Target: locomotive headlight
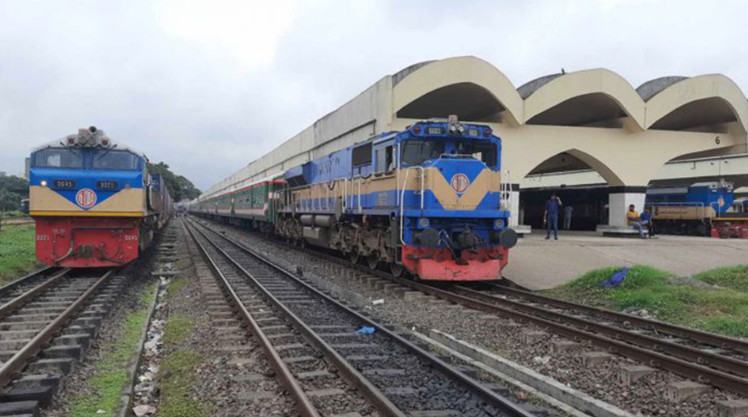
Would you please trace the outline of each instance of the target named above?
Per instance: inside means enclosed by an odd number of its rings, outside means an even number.
[[[503,219],[496,219],[494,222],[494,228],[499,229],[504,227],[505,223]]]
[[[42,187],[46,187],[48,184],[46,180],[42,180],[40,183],[40,184]]]
[[[420,218],[419,221],[419,227],[424,228],[428,228],[430,224],[430,222],[428,218]]]

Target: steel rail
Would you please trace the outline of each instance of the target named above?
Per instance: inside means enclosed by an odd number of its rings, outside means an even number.
[[[71,268],[66,268],[50,277],[37,286],[11,300],[0,307],[0,319],[3,319],[17,310],[41,293],[60,281],[70,272]],[[26,278],[34,276],[30,275]]]
[[[210,238],[203,232],[195,228],[196,232],[200,234],[219,252],[248,278],[272,304],[276,306],[286,317],[292,321],[295,328],[302,333],[306,340],[316,348],[321,351],[328,360],[332,362],[346,380],[358,388],[375,406],[379,412],[392,417],[405,417],[405,414],[401,411],[362,375],[324,341],[317,334],[265,288],[255,277],[222,249]]]
[[[641,326],[648,327],[653,330],[696,341],[717,347],[732,349],[748,355],[748,341],[738,339],[680,326],[605,309],[557,299],[536,294],[531,292],[508,287],[492,283],[491,287],[508,294],[547,304],[556,307],[575,310],[596,316],[621,322],[628,322]]]
[[[387,274],[369,270],[368,272],[402,285],[440,298],[478,310],[490,313],[497,313],[535,323],[551,329],[559,334],[572,339],[585,339],[610,351],[650,365],[660,368],[743,395],[748,395],[748,380],[717,370],[635,346],[630,344],[579,329],[508,308],[477,300],[429,285],[418,283],[404,279],[398,279]],[[364,270],[364,266],[356,265],[357,269]]]
[[[32,272],[27,275],[17,279],[4,285],[0,287],[0,294],[8,291],[18,286],[23,284],[28,281],[38,277],[49,272],[54,269],[58,269],[55,267],[46,267],[39,270]]]
[[[544,308],[502,298],[471,289],[458,286],[456,290],[476,299],[481,299],[489,303],[498,303],[531,314],[543,315],[547,318],[574,324],[585,329],[590,330],[649,349],[658,350],[692,361],[743,377],[748,376],[748,362],[704,351],[657,338],[652,336],[641,334],[566,314],[552,311]]]
[[[108,278],[112,274],[113,270],[109,270],[104,274],[56,318],[38,333],[6,362],[0,368],[0,387],[4,387],[13,378],[14,374],[22,369],[25,365],[26,361],[34,355],[41,347],[52,339],[58,330],[63,327],[71,316],[77,312],[89,298],[93,294],[99,289]]]
[[[231,302],[235,305],[244,321],[250,326],[251,332],[258,340],[272,367],[277,373],[278,378],[282,384],[288,389],[291,396],[295,401],[297,410],[302,416],[309,417],[320,417],[320,414],[304,392],[300,385],[277,351],[273,347],[266,335],[247,309],[239,296],[201,242],[199,241],[190,228],[183,224],[188,233],[190,234],[213,271],[220,277],[219,282],[224,289],[229,295]]]
[[[725,372],[649,350],[633,345],[545,319],[493,304],[477,300],[429,285],[424,284],[401,278],[397,278],[381,271],[374,271],[361,265],[355,265],[346,260],[316,250],[305,248],[307,252],[322,259],[332,261],[344,266],[351,267],[363,272],[374,275],[417,291],[423,292],[451,302],[489,313],[498,313],[541,325],[554,330],[558,334],[574,339],[583,339],[591,342],[610,351],[650,365],[664,369],[698,381],[716,386],[726,390],[748,396],[748,380]]]
[[[367,325],[375,329],[408,350],[424,359],[458,383],[469,388],[473,392],[513,416],[532,417],[531,413],[504,397],[490,390],[478,381],[466,375],[430,353],[380,324],[335,300],[297,277],[266,257],[243,244],[225,236],[205,226],[201,225],[215,235],[260,261],[290,280],[349,314]],[[331,357],[338,361],[355,376],[378,392],[366,379],[341,356],[309,328],[258,282],[252,277],[258,287],[278,306],[287,313],[292,320],[297,321],[301,324],[300,329],[306,328],[308,333],[322,349],[330,351]],[[236,261],[226,254],[227,258],[243,271],[246,271]],[[225,254],[210,238],[207,239],[220,251]],[[389,402],[380,392],[383,400]],[[248,272],[244,273],[251,276]]]

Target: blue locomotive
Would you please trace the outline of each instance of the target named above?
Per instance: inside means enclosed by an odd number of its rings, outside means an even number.
[[[140,251],[150,244],[155,230],[163,226],[171,213],[171,198],[159,176],[149,176],[146,170],[147,159],[144,155],[115,143],[100,130],[90,127],[60,140],[52,142],[33,151],[29,160],[30,212],[36,223],[36,254],[38,259],[47,265],[69,267],[102,267],[123,265],[137,258]]]
[[[657,230],[662,233],[723,237],[743,237],[743,229],[748,221],[744,212],[736,211],[734,207],[735,197],[733,183],[723,181],[716,181],[695,183],[686,187],[654,188],[647,190],[646,207],[652,210],[654,224]]]
[[[449,121],[425,121],[416,123],[401,131],[384,133],[349,147],[287,170],[268,195],[273,211],[274,232],[290,241],[333,249],[347,255],[352,262],[363,262],[371,268],[386,267],[396,276],[406,271],[423,280],[497,280],[508,260],[508,250],[516,244],[516,234],[508,227],[509,213],[504,202],[509,190],[501,180],[501,141],[488,126],[459,123],[453,118]],[[236,211],[228,206],[242,200],[241,195],[229,193],[201,201],[191,211],[230,221]]]

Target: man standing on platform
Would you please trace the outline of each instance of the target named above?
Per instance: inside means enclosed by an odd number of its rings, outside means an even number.
[[[558,240],[558,216],[560,208],[562,204],[560,199],[556,193],[552,193],[551,197],[546,203],[545,208],[544,221],[547,227],[547,233],[546,240],[550,239],[551,230],[553,230],[555,240]]]

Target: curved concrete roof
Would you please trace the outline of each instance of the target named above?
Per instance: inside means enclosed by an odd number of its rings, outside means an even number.
[[[677,76],[666,76],[664,77],[660,77],[646,82],[639,86],[636,90],[642,99],[642,100],[646,102],[658,93],[676,83],[688,78],[689,77]]]
[[[485,91],[500,105],[500,109],[505,111],[513,118],[516,123],[520,123],[524,120],[522,99],[509,79],[495,67],[486,61],[473,57],[457,57],[432,62],[422,66],[403,77],[397,84],[393,85],[393,110],[395,115],[410,104],[432,92],[451,87],[454,92],[462,90],[459,86],[472,89],[476,92]]]
[[[651,128],[681,130],[736,121],[743,132],[748,132],[748,101],[737,85],[724,75],[707,75],[689,78],[678,76],[661,77],[647,82],[635,89],[621,75],[606,69],[596,69],[543,76],[516,88],[501,71],[486,61],[472,56],[467,56],[419,63],[406,68],[392,76],[393,116],[408,118],[442,117],[449,112],[476,117],[475,121],[489,121],[492,114],[508,114],[516,124],[535,124],[577,126],[582,125],[620,127],[623,123],[611,121],[626,117],[642,130]]]
[[[727,105],[722,109],[711,109],[711,115],[714,123],[721,123],[734,117],[742,127],[744,131],[748,131],[748,102],[745,96],[738,86],[729,78],[720,74],[698,76],[683,80],[669,86],[650,99],[646,105],[647,119],[646,128],[651,128],[666,117],[681,110],[687,110],[695,103],[723,103]],[[693,114],[684,114],[683,117],[693,117]]]
[[[640,127],[644,128],[644,110],[641,99],[631,85],[621,76],[611,71],[603,69],[588,70],[568,73],[556,78],[539,88],[525,100],[525,123],[531,122],[536,117],[571,100],[585,96],[593,95],[602,96],[611,100],[619,106],[620,110],[637,123]]]
[[[526,83],[518,88],[518,92],[524,101],[531,95],[538,89],[554,79],[565,74],[557,73],[555,74],[550,74],[533,80]]]

